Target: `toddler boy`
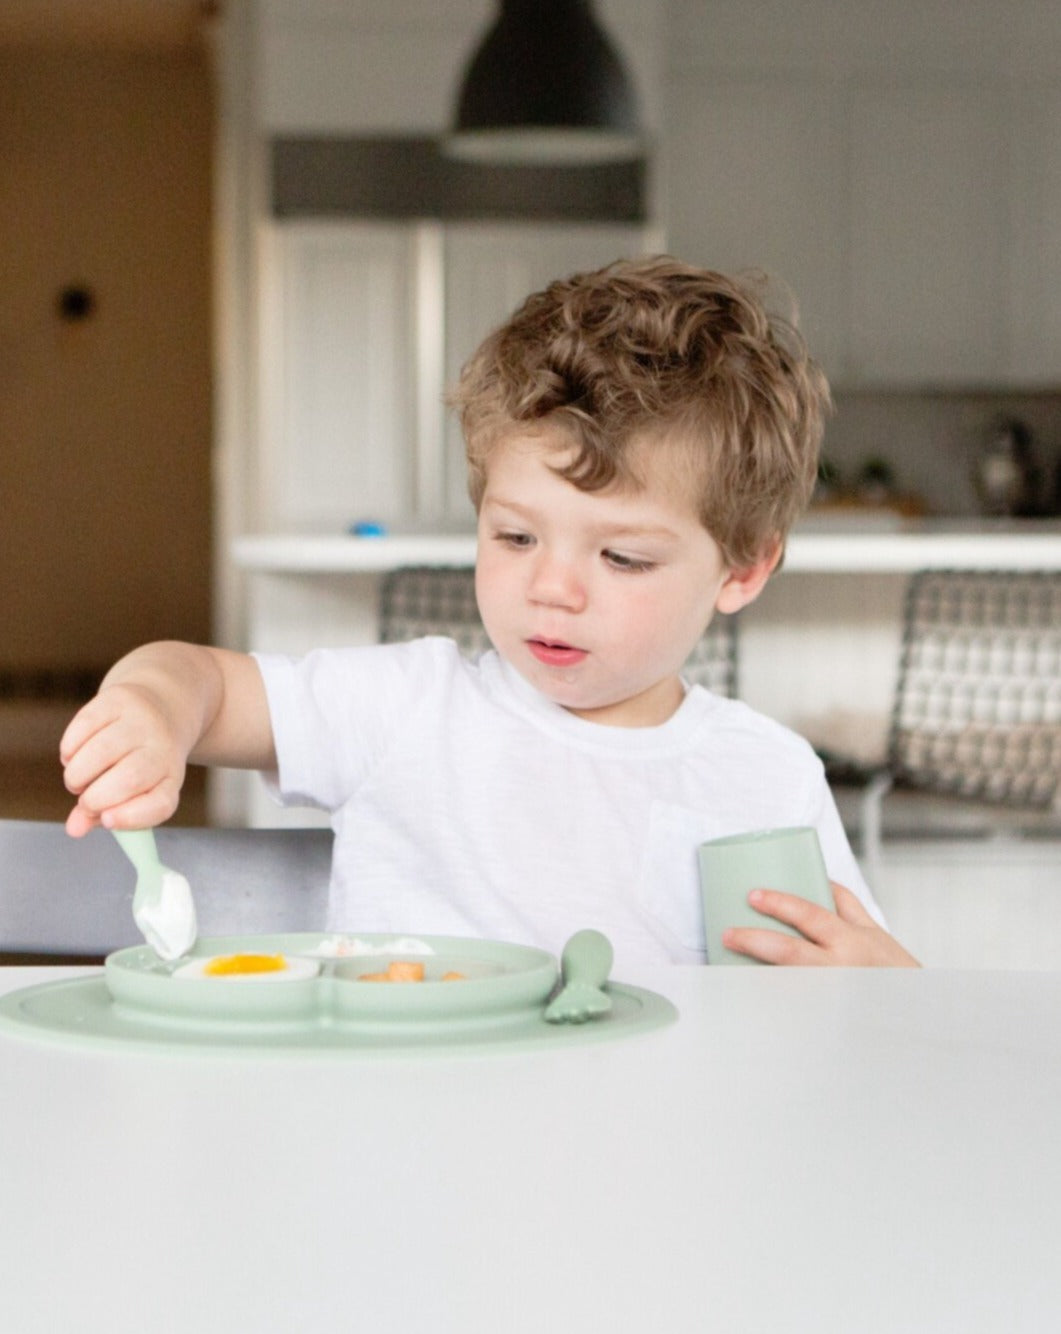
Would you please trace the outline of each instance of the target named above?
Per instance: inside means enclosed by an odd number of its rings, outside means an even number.
[[[756,897],[759,910],[799,929],[799,939],[769,929],[732,932],[726,943],[771,963],[914,963],[887,932],[849,848],[819,761],[804,740],[744,706],[683,682],[681,668],[714,612],[733,613],[754,600],[780,560],[786,534],[813,489],[829,389],[793,327],[768,316],[752,285],[663,258],[624,262],[554,283],[532,297],[470,358],[450,399],[461,415],[478,526],[476,597],[494,649],[471,663],[447,639],[314,652],[299,660],[174,643],[148,645],[121,659],[67,729],[60,747],[67,786],[79,799],[67,822],[69,832],[156,824],[174,813],[188,760],[270,772],[281,801],[327,808],[336,833],[328,929],[470,935],[533,943],[557,953],[573,930],[594,925],[612,938],[619,977],[660,961],[695,962],[705,959],[696,857],[700,841],[751,829],[810,823],[818,830],[836,899],[836,914],[770,888]]]

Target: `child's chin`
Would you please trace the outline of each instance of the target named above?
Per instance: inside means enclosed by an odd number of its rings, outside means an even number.
[[[592,710],[602,706],[585,688],[585,684],[570,680],[565,680],[565,668],[547,668],[533,659],[525,671],[521,673],[539,692],[553,703],[571,711]],[[574,676],[574,669],[570,669],[570,675]]]

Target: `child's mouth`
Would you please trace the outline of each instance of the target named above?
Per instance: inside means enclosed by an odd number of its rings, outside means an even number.
[[[533,656],[547,666],[571,666],[581,662],[588,656],[588,651],[561,642],[535,638],[526,641]]]

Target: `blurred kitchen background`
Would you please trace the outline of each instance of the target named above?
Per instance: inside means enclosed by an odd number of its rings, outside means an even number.
[[[339,531],[357,518],[441,528],[467,525],[457,440],[438,407],[438,391],[487,326],[545,277],[654,247],[722,270],[759,266],[796,294],[802,325],[835,385],[818,522],[837,512],[887,524],[894,516],[1013,517],[1029,524],[1061,510],[1061,7],[1025,0],[870,4],[855,0],[599,0],[595,11],[623,57],[637,92],[648,145],[641,161],[555,170],[456,166],[439,152],[464,66],[497,9],[491,0],[0,0],[0,452],[3,504],[0,532],[0,816],[61,814],[66,806],[54,753],[63,722],[109,661],[155,636],[244,642],[246,582],[229,557],[233,537],[261,530]],[[203,792],[194,779],[181,818],[204,818]]]

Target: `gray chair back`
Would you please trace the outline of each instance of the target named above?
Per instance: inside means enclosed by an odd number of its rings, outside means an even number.
[[[1048,808],[1057,796],[1061,773],[1061,573],[1030,572],[927,571],[911,578],[906,599],[903,648],[889,741],[889,767],[896,785],[1008,806]]]
[[[142,942],[130,912],[136,873],[112,836],[98,829],[81,839],[71,839],[59,822],[0,820],[0,958],[13,962],[30,956],[98,959],[117,948]],[[167,826],[155,830],[161,861],[187,876],[194,894],[201,936],[325,929],[333,831],[321,828],[239,829]]]
[[[885,838],[1058,838],[1061,827],[1061,572],[937,571],[916,572],[908,584],[903,627],[903,644],[885,764],[862,789],[855,817],[863,869],[871,885],[880,881]],[[842,780],[834,789],[844,807]]]

